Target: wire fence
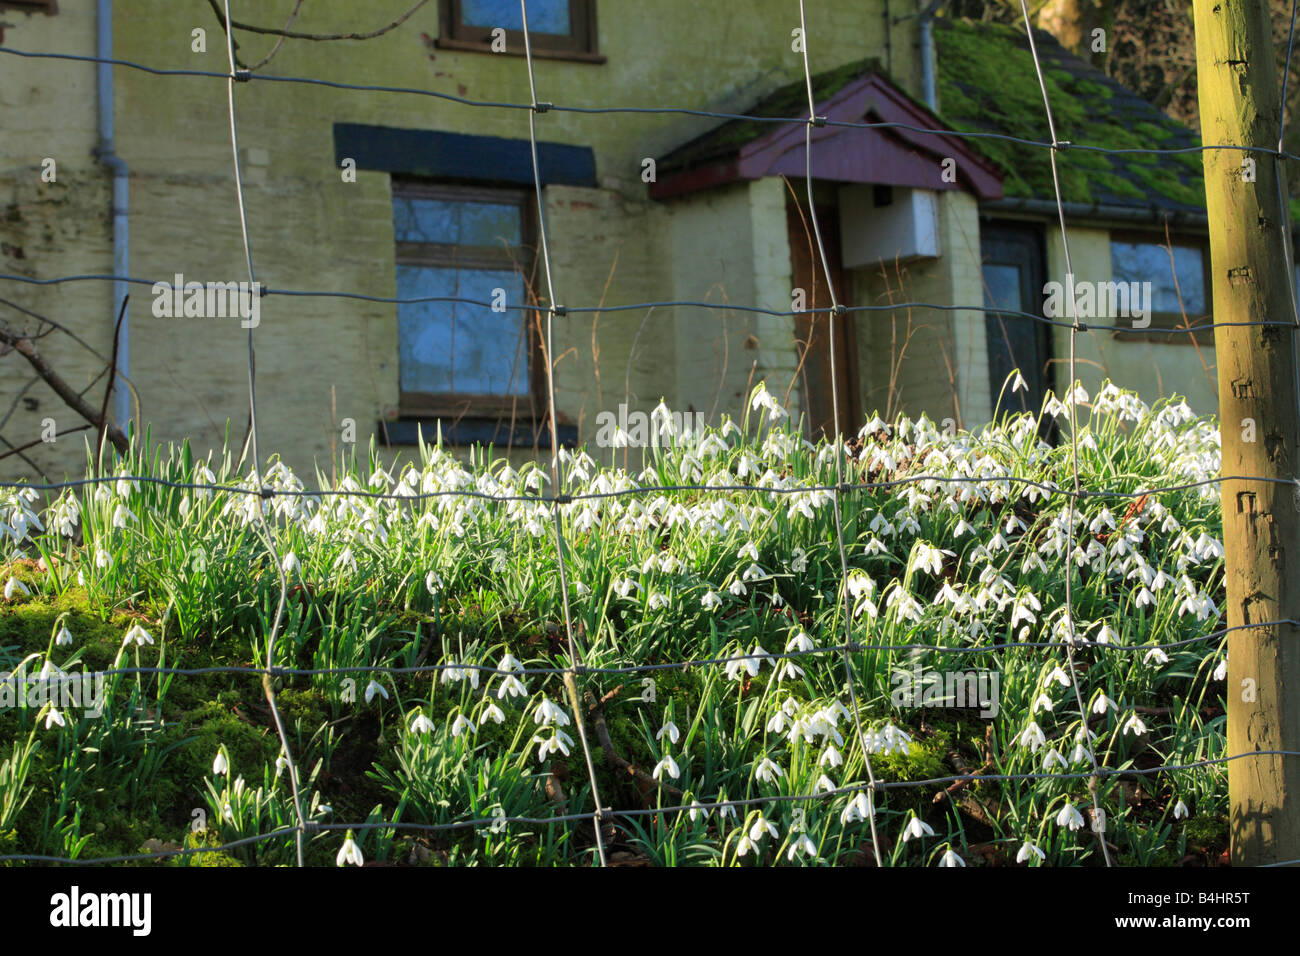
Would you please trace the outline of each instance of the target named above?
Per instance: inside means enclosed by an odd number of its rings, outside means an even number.
[[[1076,651],[1115,655],[1160,651],[1222,641],[1230,632],[1300,624],[1289,619],[1237,625],[1176,641],[1130,644],[1088,639],[1076,631],[1071,555],[1075,552],[1076,506],[1086,499],[1139,497],[1198,489],[1230,480],[1300,485],[1300,481],[1239,475],[1129,489],[1085,488],[1080,481],[1078,402],[1069,401],[1070,474],[1068,487],[1007,474],[995,478],[921,474],[880,481],[846,481],[843,437],[836,439],[835,484],[801,484],[791,487],[709,483],[652,484],[620,489],[568,492],[560,461],[555,394],[553,332],[555,320],[571,315],[665,307],[717,309],[717,303],[688,300],[651,301],[620,305],[563,305],[554,277],[538,151],[537,116],[548,112],[666,114],[805,127],[805,184],[816,256],[827,282],[831,306],[785,311],[728,303],[734,311],[778,317],[823,314],[828,318],[833,421],[840,423],[836,324],[852,314],[915,308],[1010,316],[1069,330],[1068,381],[1076,387],[1076,336],[1092,329],[1149,335],[1186,334],[1186,329],[1084,323],[1069,296],[1066,321],[984,303],[957,305],[921,301],[851,306],[841,305],[813,197],[813,128],[898,129],[972,139],[989,138],[1049,151],[1065,272],[1074,275],[1056,155],[1067,150],[1164,156],[1222,149],[1300,160],[1283,148],[1281,127],[1277,149],[1236,145],[1117,149],[1060,140],[1026,4],[1020,1],[1050,139],[1039,141],[997,133],[924,128],[897,122],[842,122],[817,115],[804,1],[798,2],[807,116],[769,117],[675,107],[582,106],[539,99],[526,3],[520,2],[529,103],[485,101],[424,89],[263,74],[237,66],[229,0],[223,0],[228,71],[161,69],[128,60],[0,47],[0,53],[26,58],[92,62],[166,78],[188,76],[224,80],[240,234],[249,284],[258,289],[246,210],[236,114],[236,85],[251,82],[306,84],[359,93],[379,92],[431,97],[466,108],[527,111],[541,264],[547,305],[505,304],[504,308],[542,316],[546,361],[546,419],[551,433],[551,494],[513,495],[462,489],[398,493],[361,489],[272,487],[266,483],[260,448],[253,327],[247,337],[252,477],[242,485],[174,481],[147,474],[122,474],[51,483],[0,482],[0,488],[55,492],[129,481],[169,489],[273,499],[326,499],[332,496],[413,504],[445,497],[547,506],[554,538],[567,665],[517,668],[510,673],[564,678],[594,805],[589,811],[540,817],[498,815],[433,824],[402,821],[317,822],[304,813],[301,775],[273,681],[280,678],[359,674],[501,674],[497,667],[472,663],[294,668],[275,663],[291,586],[274,528],[263,507],[254,508],[257,531],[278,575],[278,598],[265,644],[264,666],[112,667],[103,676],[150,675],[188,677],[216,674],[261,676],[292,794],[295,824],[214,845],[93,858],[24,854],[0,855],[0,860],[39,863],[115,864],[227,851],[292,836],[298,866],[303,866],[306,837],[323,832],[401,831],[435,833],[503,825],[591,824],[598,863],[608,865],[607,825],[620,819],[684,812],[724,811],[845,795],[864,795],[875,864],[886,865],[874,801],[886,791],[996,781],[1076,780],[1086,782],[1096,843],[1107,867],[1114,865],[1098,782],[1118,775],[1144,776],[1184,772],[1250,758],[1300,756],[1300,752],[1265,750],[1148,767],[1106,767],[1087,746],[1088,769],[1081,772],[967,773],[908,780],[878,779],[860,708],[853,654],[869,651],[981,654],[1006,650],[1064,648],[1074,699],[1082,719],[1088,711]],[[850,717],[867,780],[811,794],[780,794],[639,808],[610,806],[602,797],[577,680],[583,676],[644,674],[753,663],[755,653],[610,667],[589,665],[571,613],[572,598],[562,508],[576,503],[682,492],[721,494],[758,492],[773,495],[830,494],[841,579],[843,641],[835,645],[760,653],[769,663],[837,655],[842,663]],[[871,642],[854,639],[854,601],[847,586],[851,568],[843,521],[844,498],[863,492],[928,484],[1023,486],[1066,501],[1064,638],[1050,641],[1011,641],[965,646],[917,642]],[[342,290],[298,290],[261,287],[262,296],[342,298],[388,304],[444,302],[501,309],[501,304],[458,296],[383,297]],[[0,280],[35,285],[109,281],[153,286],[155,279],[91,273],[42,279],[0,273]],[[1197,329],[1247,325],[1300,328],[1300,313],[1290,321],[1212,322]],[[1285,70],[1289,76],[1295,21],[1294,3]],[[1281,231],[1289,254],[1289,228]]]

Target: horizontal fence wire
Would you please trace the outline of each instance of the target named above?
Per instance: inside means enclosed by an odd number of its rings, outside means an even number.
[[[1248,757],[1297,757],[1300,751],[1267,750],[1150,767],[1104,767],[1096,764],[1084,772],[975,773],[886,782],[873,777],[868,747],[862,742],[867,781],[810,794],[789,794],[615,810],[602,807],[577,697],[572,700],[595,805],[593,811],[541,817],[492,817],[435,824],[408,822],[321,822],[305,819],[299,801],[297,772],[270,678],[379,673],[395,675],[466,673],[566,676],[633,674],[843,654],[858,738],[863,741],[850,654],[871,651],[983,654],[1015,649],[1067,648],[1076,696],[1080,692],[1073,650],[1148,653],[1219,640],[1238,630],[1300,625],[1288,618],[1226,627],[1195,637],[1163,643],[1129,644],[1089,640],[1075,635],[1069,569],[1065,575],[1067,638],[1054,641],[1020,641],[961,646],[920,643],[871,643],[852,640],[852,609],[844,607],[845,643],[811,649],[608,667],[583,664],[569,618],[560,507],[584,501],[681,492],[790,495],[824,492],[834,495],[838,549],[844,574],[848,571],[847,551],[840,523],[839,495],[927,483],[1029,488],[1068,499],[1067,554],[1074,550],[1073,504],[1084,498],[1128,498],[1200,489],[1231,480],[1300,485],[1300,481],[1261,476],[1227,476],[1133,490],[1081,488],[1078,480],[1076,400],[1067,404],[1071,422],[1073,489],[1015,476],[946,476],[922,474],[880,481],[850,482],[843,480],[844,454],[836,453],[837,481],[832,485],[664,484],[588,493],[564,493],[555,430],[556,419],[553,383],[546,402],[552,433],[552,495],[499,495],[462,489],[404,493],[330,488],[299,490],[263,487],[255,449],[251,486],[174,481],[146,475],[122,474],[49,483],[0,482],[0,488],[58,491],[132,481],[168,489],[291,499],[351,498],[411,503],[454,496],[498,503],[526,502],[550,506],[554,520],[569,662],[565,667],[517,667],[506,671],[486,665],[444,663],[406,667],[366,665],[320,668],[279,667],[273,661],[288,588],[271,525],[259,508],[260,529],[280,580],[278,610],[266,642],[266,666],[119,667],[93,672],[103,676],[149,675],[188,676],[215,674],[262,675],[293,790],[296,824],[215,845],[90,859],[26,854],[0,855],[0,862],[100,864],[145,862],[232,850],[275,839],[294,837],[301,867],[306,836],[343,831],[440,832],[505,825],[544,826],[581,822],[592,823],[600,862],[606,864],[601,824],[612,818],[688,812],[734,814],[737,808],[773,803],[815,801],[844,795],[988,781],[1087,780],[1095,802],[1099,778],[1149,775],[1219,766]],[[834,304],[792,311],[706,301],[668,300],[605,306],[555,305],[537,151],[536,116],[551,112],[583,115],[663,114],[805,126],[809,192],[811,188],[811,129],[822,126],[861,130],[894,129],[959,139],[991,139],[1050,151],[1058,213],[1068,261],[1064,205],[1056,172],[1056,153],[1075,150],[1109,154],[1180,155],[1222,149],[1300,160],[1279,143],[1277,149],[1242,145],[1204,145],[1174,148],[1116,148],[1058,140],[1031,29],[1028,42],[1042,90],[1052,140],[1042,141],[993,132],[927,128],[899,122],[846,122],[816,116],[802,0],[798,4],[804,39],[803,63],[809,106],[807,117],[775,117],[677,107],[584,106],[546,102],[537,98],[525,4],[520,0],[531,103],[477,100],[425,89],[264,74],[235,67],[232,27],[226,26],[229,72],[159,68],[124,59],[0,47],[0,53],[26,58],[108,64],[164,78],[199,77],[226,82],[237,201],[249,281],[257,289],[244,207],[234,106],[234,85],[255,81],[310,85],[357,92],[399,93],[436,98],[467,107],[527,111],[550,306],[509,305],[505,308],[547,315],[547,356],[552,319],[570,314],[626,311],[670,307],[733,311],[785,317],[824,313],[833,321],[852,313],[916,309],[1012,316],[1070,330],[1070,381],[1075,382],[1074,340],[1081,331],[1102,330],[1154,335],[1183,334],[1233,326],[1296,327],[1297,321],[1218,322],[1173,328],[1086,324],[1075,317],[1068,322],[1013,309],[920,302],[858,307]],[[454,296],[398,298],[343,291],[290,290],[262,286],[262,296],[345,298],[385,304],[444,302],[492,307],[495,303]],[[107,274],[82,274],[44,278],[0,273],[0,280],[43,286],[86,281],[108,281],[150,286],[169,285],[145,278]],[[252,327],[248,330],[251,441],[256,450],[258,431]],[[830,272],[814,208],[811,218],[823,269]],[[1108,866],[1111,862],[1105,838],[1098,838]],[[877,864],[882,863],[878,839],[872,838]],[[43,679],[56,683],[69,675],[60,673]],[[1288,72],[1295,21],[1288,42]],[[225,0],[225,21],[230,24],[229,0]],[[832,375],[836,367],[832,334]]]

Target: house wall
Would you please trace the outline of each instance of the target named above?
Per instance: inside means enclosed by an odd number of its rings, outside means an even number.
[[[661,300],[717,285],[733,303],[789,303],[788,257],[775,183],[674,204],[650,203],[640,177],[643,158],[656,156],[710,128],[717,121],[671,114],[585,114],[551,111],[536,117],[538,139],[592,147],[599,181],[596,188],[548,187],[544,196],[558,298],[569,306]],[[280,290],[348,290],[384,298],[396,293],[389,174],[363,171],[346,183],[335,164],[332,124],[349,122],[528,139],[526,111],[469,107],[432,97],[255,81],[235,85],[235,98],[252,257],[258,280]],[[225,81],[210,77],[160,77],[121,67],[116,69],[117,150],[130,166],[131,274],[157,280],[237,281],[247,277],[232,177]],[[537,98],[560,104],[656,106],[737,110],[802,74],[802,57],[790,49],[798,12],[783,0],[752,0],[741,17],[728,5],[606,3],[599,6],[600,64],[537,59]],[[0,235],[0,271],[43,277],[112,271],[109,177],[96,163],[94,64],[0,56]],[[397,307],[387,303],[274,295],[261,299],[261,325],[256,329],[260,446],[304,472],[339,446],[341,418],[354,419],[361,448],[397,403]],[[695,312],[658,310],[647,321],[643,312],[570,315],[556,322],[557,398],[562,416],[593,438],[596,412],[631,392],[647,408],[658,402],[736,413],[752,367],[792,375],[789,322],[764,318],[726,318],[726,374],[719,386],[720,320]],[[239,442],[247,425],[247,332],[236,319],[161,319],[151,315],[149,286],[132,286],[131,371],[154,440],[190,438],[199,449],[221,444],[228,426]],[[529,102],[526,64],[521,57],[436,49],[426,39],[438,35],[437,3],[429,3],[395,31],[362,43],[286,40],[263,73],[423,89],[485,101]],[[227,70],[223,33],[206,5],[134,0],[115,4],[115,56],[165,69]],[[809,5],[808,44],[814,73],[885,49],[883,4]],[[111,337],[111,284],[85,282],[43,287],[0,282],[4,297],[66,323],[105,354]],[[6,11],[6,46],[89,55],[95,50],[92,0],[64,0],[54,17]],[[313,0],[294,28],[318,33],[373,29],[409,9],[409,0]],[[15,445],[35,438],[47,413],[68,428],[76,419],[42,383],[35,413],[20,405],[2,432]],[[42,341],[54,365],[78,388],[90,386],[101,361],[55,336]],[[890,66],[898,83],[915,93],[919,82],[912,21],[894,27]],[[33,448],[31,458],[53,477],[82,471],[80,440]],[[292,4],[246,7],[235,18],[279,26]],[[239,32],[240,54],[253,62],[270,51],[276,38]],[[8,408],[27,379],[8,368],[0,379],[0,408]],[[41,185],[37,163],[48,154],[59,160],[59,183]],[[206,29],[206,52],[192,52],[191,30]]]
[[[1148,404],[1175,394],[1183,396],[1194,411],[1200,414],[1215,414],[1218,408],[1213,347],[1177,341],[1171,336],[1152,335],[1141,340],[1118,340],[1110,330],[1091,330],[1077,334],[1075,345],[1076,376],[1092,396],[1107,378],[1120,386],[1136,390]],[[1076,281],[1105,282],[1111,279],[1110,229],[1070,226],[1068,231],[1070,258]],[[1052,331],[1057,391],[1063,393],[1069,377],[1068,364],[1071,330],[1057,327]],[[1064,248],[1059,230],[1048,227],[1046,234],[1048,281],[1063,281],[1066,274]],[[1099,324],[1116,325],[1126,320],[1098,319]]]
[[[937,422],[949,417],[966,427],[988,421],[991,411],[984,323],[982,311],[951,311],[912,307],[857,313],[857,339],[863,379],[863,409],[891,415],[903,412],[914,417],[924,412]],[[979,252],[978,204],[974,197],[964,192],[940,193],[940,257],[853,269],[857,305],[882,306],[904,302],[982,305],[983,297]]]

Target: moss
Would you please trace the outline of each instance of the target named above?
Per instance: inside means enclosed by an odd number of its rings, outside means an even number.
[[[940,103],[943,117],[954,128],[968,132],[995,133],[1045,144],[1051,138],[1037,73],[1023,31],[1004,24],[977,24],[947,19],[936,20],[935,40],[938,54]],[[1060,66],[1065,51],[1048,39],[1038,43],[1045,85],[1059,141],[1115,149],[1172,148],[1197,144],[1192,132],[1130,94],[1123,95],[1100,75]],[[1092,204],[1160,200],[1203,209],[1204,205],[1199,154],[1189,164],[1185,155],[1106,154],[1096,150],[1068,150],[1058,153],[1058,171],[1063,201]],[[968,142],[1005,173],[1004,190],[1008,197],[1055,198],[1050,149],[980,136]]]

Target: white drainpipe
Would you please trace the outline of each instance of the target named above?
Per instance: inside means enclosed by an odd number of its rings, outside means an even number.
[[[97,151],[100,162],[111,172],[113,179],[112,206],[112,223],[114,256],[113,274],[120,277],[129,275],[129,236],[128,219],[129,197],[129,170],[127,164],[115,153],[114,84],[113,64],[101,62],[97,64],[99,146]],[[118,344],[117,375],[113,399],[113,414],[118,426],[127,431],[130,420],[130,393],[125,381],[130,371],[129,315],[123,318]],[[113,56],[112,28],[113,12],[112,0],[97,0],[97,59],[104,60]],[[110,322],[115,324],[122,301],[128,292],[128,283],[118,278],[113,284],[113,294]]]

